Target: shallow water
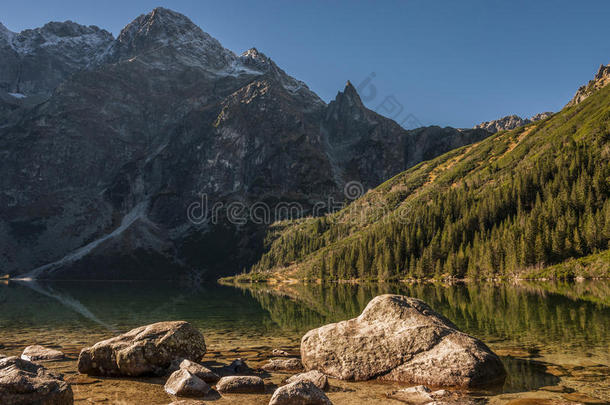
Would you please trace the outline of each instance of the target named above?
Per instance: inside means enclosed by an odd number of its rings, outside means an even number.
[[[234,287],[216,285],[188,286],[164,283],[92,282],[13,283],[0,284],[0,354],[19,354],[26,345],[37,344],[60,348],[71,357],[70,361],[47,363],[48,367],[62,371],[72,383],[77,403],[168,404],[173,398],[163,392],[163,379],[88,379],[76,374],[75,360],[81,348],[134,327],[162,320],[187,320],[203,331],[210,350],[205,359],[208,364],[227,363],[240,356],[254,367],[265,363],[274,347],[298,351],[300,337],[308,330],[324,324],[357,316],[372,297],[384,293],[399,293],[423,299],[454,322],[460,329],[483,340],[501,356],[509,375],[504,387],[492,392],[469,393],[492,403],[607,403],[610,398],[610,281],[589,281],[580,283],[461,284],[451,285],[416,284],[378,285],[261,285]],[[333,389],[328,395],[335,404],[398,403],[385,398],[385,393],[402,387],[395,383],[351,383],[332,380]],[[267,395],[209,398],[210,403],[267,404],[274,385],[280,384],[286,375],[274,374],[266,378],[270,391]]]

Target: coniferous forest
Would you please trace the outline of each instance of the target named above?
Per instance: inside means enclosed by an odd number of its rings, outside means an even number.
[[[272,228],[267,239],[268,251],[253,268],[253,276],[264,277],[277,273],[308,279],[336,280],[355,279],[455,278],[544,277],[604,276],[608,274],[608,252],[610,235],[610,88],[606,87],[579,104],[565,109],[548,119],[509,131],[500,132],[477,144],[450,152],[396,176],[337,213],[320,218],[311,218],[292,223],[281,223]],[[590,264],[582,275],[576,259],[583,257]]]

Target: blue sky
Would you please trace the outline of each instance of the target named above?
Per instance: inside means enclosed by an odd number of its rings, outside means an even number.
[[[49,21],[72,20],[86,25],[94,24],[117,34],[121,28],[137,16],[161,5],[183,13],[237,54],[253,46],[264,52],[290,74],[304,81],[326,101],[332,100],[348,79],[357,86],[373,73],[370,83],[376,90],[376,97],[366,97],[365,103],[374,110],[391,97],[394,103],[392,113],[387,109],[384,115],[395,115],[399,105],[403,107],[397,121],[411,113],[424,125],[470,127],[479,122],[511,114],[530,116],[538,112],[559,110],[572,96],[578,87],[591,79],[600,64],[610,63],[610,42],[607,37],[610,18],[610,2],[606,1],[389,1],[201,1],[91,0],[2,2],[0,21],[13,31],[40,26]]]

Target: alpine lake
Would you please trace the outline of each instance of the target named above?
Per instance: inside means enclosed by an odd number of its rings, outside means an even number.
[[[370,300],[379,294],[394,293],[419,298],[454,322],[461,330],[482,340],[501,357],[508,374],[505,384],[492,390],[466,392],[467,397],[489,404],[595,404],[610,403],[610,280],[594,280],[575,282],[532,282],[463,284],[404,283],[398,284],[249,284],[230,286],[216,284],[188,285],[153,282],[17,282],[2,280],[0,286],[0,354],[19,356],[26,346],[36,344],[61,350],[68,356],[68,360],[44,363],[45,367],[62,373],[72,387],[76,404],[167,404],[177,399],[164,392],[165,378],[102,378],[79,375],[76,366],[78,355],[82,348],[137,327],[159,321],[185,320],[202,330],[209,350],[201,363],[207,366],[221,366],[241,357],[252,368],[259,368],[271,358],[273,348],[298,354],[301,336],[309,330],[330,323],[358,316]],[[335,405],[382,404],[402,404],[386,397],[386,393],[405,388],[405,384],[373,381],[352,382],[329,379],[331,387],[327,395]],[[207,404],[267,404],[275,387],[292,374],[266,373],[264,377],[268,392],[264,395],[246,394],[203,398]]]

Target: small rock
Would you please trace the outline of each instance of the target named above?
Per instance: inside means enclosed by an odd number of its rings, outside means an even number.
[[[178,396],[205,396],[211,389],[209,385],[201,379],[185,369],[180,369],[172,374],[167,381],[164,388],[167,393]]]
[[[217,391],[221,393],[264,393],[265,388],[264,385],[264,381],[260,377],[252,376],[230,376],[226,377],[222,377],[218,382],[216,386]]]
[[[0,360],[0,404],[6,405],[19,404],[64,405],[73,405],[73,393],[70,387],[63,379],[61,375],[50,372],[40,365],[12,356]]]
[[[291,354],[285,351],[279,349],[275,349],[272,351],[272,355],[276,357],[291,357]]]
[[[182,369],[186,370],[192,374],[196,376],[205,382],[213,384],[217,382],[221,378],[215,373],[206,367],[199,364],[191,361],[187,359],[179,358],[174,360],[170,366],[170,371],[173,372]]]
[[[332,405],[332,403],[322,390],[321,390],[313,383],[309,381],[297,381],[278,388],[274,393],[268,405]]]
[[[26,347],[21,355],[21,359],[34,362],[39,361],[53,361],[65,359],[65,354],[61,351],[44,347],[40,345],[33,345]]]
[[[297,374],[287,379],[285,383],[291,383],[299,381],[309,381],[316,385],[319,389],[324,390],[328,389],[328,381],[327,376],[316,370],[313,370],[308,372]]]
[[[196,400],[192,400],[188,399],[190,400],[183,400],[175,401],[167,405],[205,405],[205,402]]]
[[[266,364],[262,368],[263,370],[271,372],[272,371],[299,371],[303,369],[303,366],[300,360],[296,358],[290,358],[288,359],[275,359],[271,360]]]
[[[181,321],[174,322],[161,322],[137,328],[119,336],[99,342],[93,346],[82,350],[78,360],[78,371],[83,374],[117,376],[138,376],[150,374],[163,375],[174,359],[179,358],[184,358],[194,361],[200,360],[206,352],[205,340],[201,333],[187,322]]]

